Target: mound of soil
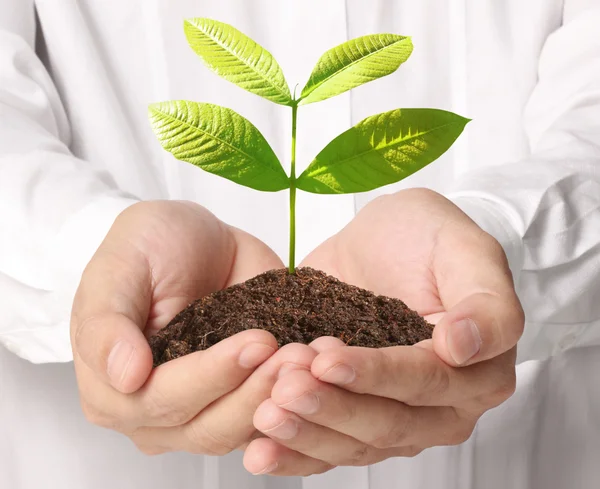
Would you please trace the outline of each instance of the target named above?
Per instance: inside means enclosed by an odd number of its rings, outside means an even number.
[[[431,337],[433,327],[400,300],[376,295],[368,291],[342,282],[322,272],[309,268],[299,268],[293,276],[285,269],[272,270],[246,281],[197,300],[184,309],[163,329],[150,339],[155,366],[196,351],[203,350],[230,336],[247,329],[264,329],[273,334],[280,346],[293,342],[308,343],[321,336],[335,336],[350,345],[376,348],[400,345],[412,345]]]

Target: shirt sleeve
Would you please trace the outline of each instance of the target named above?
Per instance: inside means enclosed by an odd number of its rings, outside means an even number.
[[[0,0],[0,132],[0,344],[21,357],[36,363],[71,361],[72,356],[69,338],[69,319],[73,296],[84,268],[119,213],[138,199],[119,190],[110,174],[100,166],[77,158],[69,152],[70,130],[65,111],[51,78],[35,52],[35,16],[33,0]]]
[[[600,8],[597,1],[566,0],[563,25],[547,39],[539,61],[539,79],[525,110],[524,123],[531,147],[531,156],[524,160],[467,174],[449,197],[484,229],[498,239],[506,251],[526,314],[526,329],[519,346],[518,361],[546,358],[564,349],[581,346],[600,345],[600,183],[600,37],[597,32],[600,21]]]

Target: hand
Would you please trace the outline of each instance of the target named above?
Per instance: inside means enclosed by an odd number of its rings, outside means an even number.
[[[282,363],[289,362],[298,366],[309,366],[315,354],[307,346],[295,345],[274,354],[277,347],[276,339],[267,332],[254,330],[242,332],[206,350],[177,359],[152,370],[152,356],[146,337],[164,326],[178,312],[196,298],[244,280],[269,269],[284,266],[269,248],[249,235],[226,225],[200,206],[187,202],[144,202],[132,206],[120,215],[85,270],[73,305],[71,335],[75,367],[83,410],[90,422],[125,433],[146,453],[182,450],[196,453],[223,454],[249,441],[255,433],[251,418],[257,406],[268,397]]]
[[[261,466],[274,475],[311,475],[339,465],[369,465],[393,456],[412,456],[431,446],[460,444],[469,438],[479,417],[508,398],[515,389],[516,344],[523,330],[524,318],[502,247],[447,199],[431,191],[416,189],[377,199],[360,212],[348,226],[313,252],[303,264],[319,268],[347,282],[390,296],[400,298],[435,325],[433,338],[415,346],[374,349],[347,347],[338,340],[328,337],[326,349],[313,344],[320,353],[311,365],[312,372],[294,371],[278,380],[269,399],[262,403],[255,414],[254,426],[270,438],[256,439],[247,448],[244,460],[247,469],[255,473]]]

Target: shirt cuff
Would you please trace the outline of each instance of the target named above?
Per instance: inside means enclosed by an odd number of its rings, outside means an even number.
[[[519,219],[513,215],[508,206],[485,196],[484,194],[460,192],[447,195],[447,197],[478,225],[482,229],[496,239],[504,249],[515,283],[517,282],[523,266],[524,254],[522,235],[519,231]]]

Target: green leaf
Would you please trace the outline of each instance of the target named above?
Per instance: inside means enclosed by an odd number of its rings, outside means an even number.
[[[325,147],[297,180],[297,187],[307,192],[327,194],[363,192],[397,182],[419,170],[439,157],[448,150],[461,133],[469,120],[453,113],[435,109],[398,109],[366,118],[354,127],[338,136]]]
[[[189,43],[192,48],[202,59],[207,67],[222,77],[246,90],[279,104],[288,105],[292,104],[292,99],[289,88],[279,64],[269,52],[243,33],[228,24],[205,18],[195,18],[184,21],[184,30]]]
[[[172,101],[153,104],[149,106],[149,116],[153,130],[163,148],[174,155],[177,159],[191,163],[206,171],[228,179],[236,183],[262,191],[277,191],[289,188],[289,180],[274,152],[258,129],[246,119],[230,109],[211,104],[186,101]]]
[[[308,104],[326,99],[342,93],[356,87],[392,73],[409,58],[413,49],[411,38],[393,34],[376,34],[356,38],[340,45],[324,53],[317,63],[301,95],[301,104]]]

